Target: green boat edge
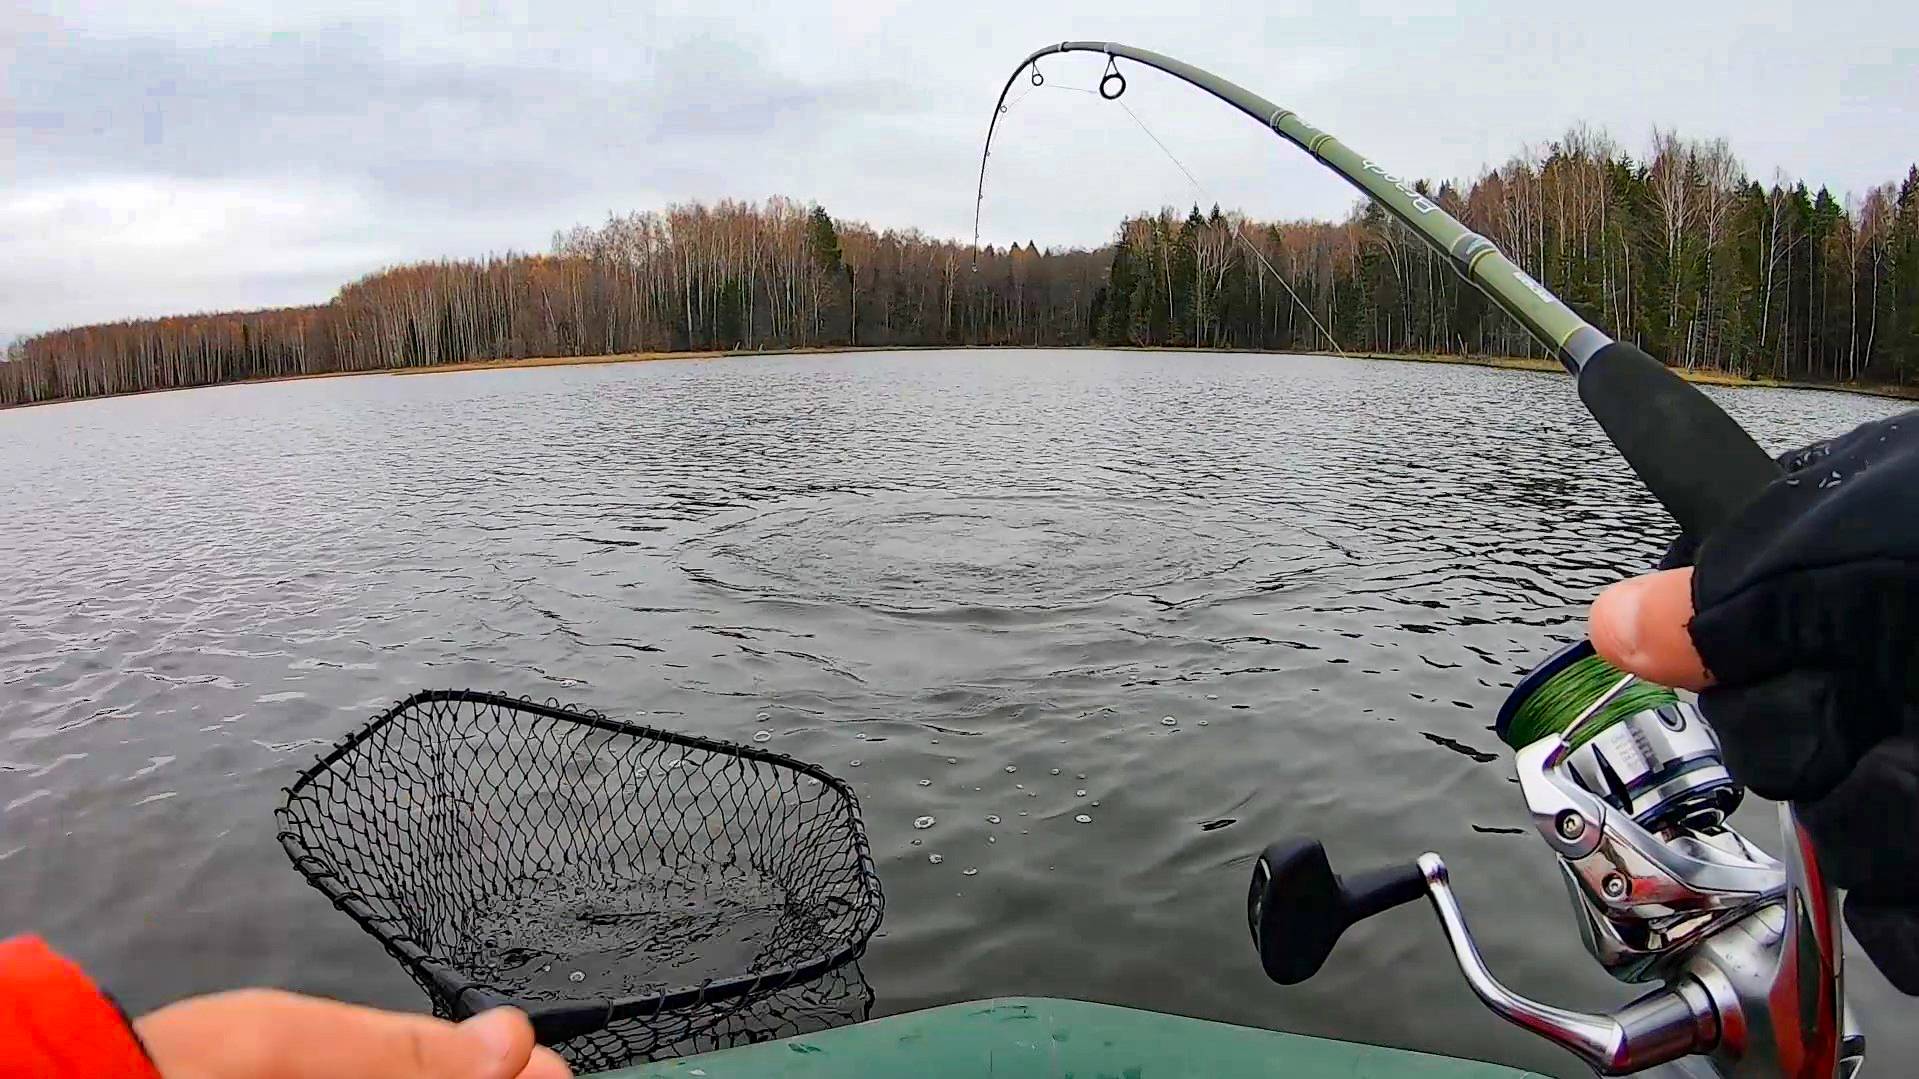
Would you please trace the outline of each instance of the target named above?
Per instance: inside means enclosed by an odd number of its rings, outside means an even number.
[[[1050,998],[1010,997],[947,1005],[808,1034],[603,1073],[603,1079],[868,1079],[903,1075],[918,1079],[1211,1079],[1283,1076],[1290,1079],[1541,1079],[1546,1077],[1488,1063],[1280,1032],[1090,1002]]]

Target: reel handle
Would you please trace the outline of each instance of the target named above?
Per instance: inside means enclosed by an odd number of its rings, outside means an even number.
[[[1247,899],[1248,924],[1265,974],[1280,985],[1293,985],[1311,978],[1321,967],[1345,930],[1358,922],[1426,895],[1426,881],[1418,864],[1390,867],[1345,877],[1335,874],[1320,841],[1298,836],[1269,845],[1256,862]]]

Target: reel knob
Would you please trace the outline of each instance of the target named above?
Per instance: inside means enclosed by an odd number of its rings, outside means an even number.
[[[1321,843],[1311,838],[1295,838],[1270,844],[1255,864],[1247,900],[1248,926],[1267,977],[1282,985],[1298,984],[1315,975],[1345,930],[1355,923],[1426,895],[1426,880],[1418,864],[1386,868],[1343,878],[1334,873]]]

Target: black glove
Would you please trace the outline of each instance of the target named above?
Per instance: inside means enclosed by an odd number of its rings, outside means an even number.
[[[1763,797],[1794,802],[1830,881],[1847,891],[1845,918],[1866,953],[1902,992],[1919,996],[1919,518],[1919,411],[1862,426],[1845,436],[1785,455],[1779,461],[1788,471],[1695,552],[1684,537],[1668,553],[1662,568],[1694,562],[1692,639],[1716,683],[1701,694],[1701,707],[1722,738],[1726,765],[1735,778]]]

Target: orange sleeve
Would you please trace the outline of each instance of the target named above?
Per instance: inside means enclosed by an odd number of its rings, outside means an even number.
[[[55,952],[37,937],[23,936],[0,941],[0,1079],[45,1079],[98,1076],[119,1079],[161,1079],[121,1011],[75,964]]]

